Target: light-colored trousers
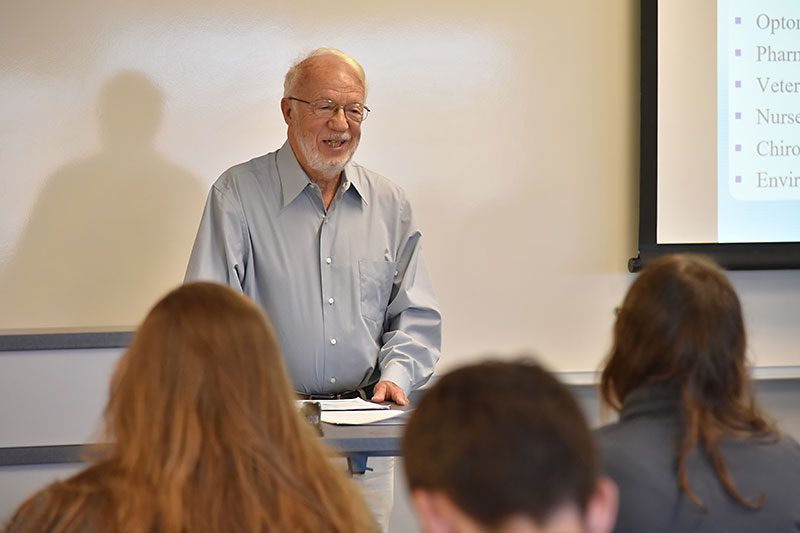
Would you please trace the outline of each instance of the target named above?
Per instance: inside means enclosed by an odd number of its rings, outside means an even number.
[[[367,471],[363,474],[352,474],[352,479],[361,490],[364,498],[377,523],[380,532],[387,533],[391,516],[394,496],[394,467],[395,461],[394,457],[369,457],[367,461]]]

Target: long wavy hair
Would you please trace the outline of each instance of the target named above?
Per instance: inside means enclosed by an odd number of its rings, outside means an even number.
[[[255,304],[229,288],[209,283],[191,283],[174,290],[153,308],[136,333],[131,346],[115,368],[105,418],[105,435],[113,442],[109,454],[84,471],[64,482],[57,482],[25,502],[12,520],[11,531],[106,531],[182,533],[187,532],[371,532],[375,529],[359,491],[331,462],[331,455],[298,414],[274,331]]]
[[[704,450],[726,490],[738,503],[749,508],[759,508],[765,499],[750,501],[740,494],[721,454],[720,441],[725,438],[777,437],[776,428],[764,415],[756,402],[746,363],[746,337],[740,302],[731,284],[719,267],[703,257],[677,254],[660,258],[645,268],[631,286],[618,313],[614,329],[613,345],[601,378],[601,393],[606,404],[618,411],[632,391],[648,383],[672,383],[680,394],[683,428],[679,444],[678,477],[681,490],[702,509],[703,504],[690,488],[686,465],[688,453],[698,445]]]

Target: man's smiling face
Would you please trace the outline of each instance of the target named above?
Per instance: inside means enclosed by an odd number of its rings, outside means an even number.
[[[360,140],[361,124],[347,120],[341,107],[332,117],[320,117],[314,114],[311,105],[285,98],[282,103],[284,117],[288,125],[288,138],[298,161],[312,180],[320,179],[329,180],[337,178],[346,164],[353,156]],[[311,57],[304,69],[300,74],[290,96],[311,102],[321,99],[327,99],[340,106],[364,102],[365,90],[354,69],[340,58],[330,55]]]

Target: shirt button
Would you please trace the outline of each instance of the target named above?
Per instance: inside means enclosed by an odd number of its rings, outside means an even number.
[[[336,300],[332,297],[328,299],[328,303],[331,304],[333,304],[335,301]]]
[[[331,378],[330,381],[330,383],[334,384],[336,381],[336,379],[335,378]]]
[[[337,343],[337,340],[334,338],[331,338],[330,342],[333,346],[334,345]]]
[[[327,264],[331,264],[332,261],[331,257],[327,257],[325,260]]]

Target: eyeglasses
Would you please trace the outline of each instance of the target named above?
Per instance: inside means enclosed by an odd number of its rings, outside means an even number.
[[[357,124],[363,122],[367,117],[370,109],[361,103],[355,103],[344,105],[340,105],[328,99],[320,99],[312,102],[292,97],[288,97],[288,99],[311,105],[314,114],[319,117],[324,118],[332,118],[337,114],[340,108],[344,110],[344,114],[347,120]]]

